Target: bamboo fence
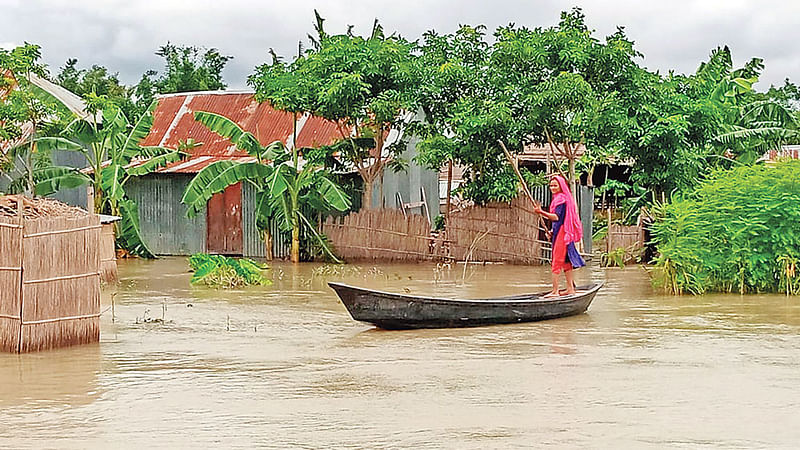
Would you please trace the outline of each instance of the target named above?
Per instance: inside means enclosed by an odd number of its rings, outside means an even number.
[[[394,209],[377,209],[373,210],[364,210],[339,218],[329,217],[323,225],[323,230],[339,256],[347,260],[370,260],[413,261],[430,259],[432,239],[430,225],[425,217],[414,214],[404,215],[402,211]]]
[[[0,349],[12,352],[28,352],[99,341],[100,291],[99,271],[100,261],[100,225],[98,216],[89,214],[82,210],[65,206],[53,209],[62,213],[51,216],[38,214],[20,209],[16,217],[0,215],[0,334]]]
[[[495,261],[519,264],[540,264],[543,260],[542,249],[549,246],[549,242],[543,239],[537,218],[528,199],[521,195],[510,203],[492,203],[482,206],[473,206],[453,213],[449,219],[446,228],[447,239],[449,243],[451,257],[457,260],[482,261]]]
[[[607,233],[606,252],[619,248],[623,248],[635,250],[644,247],[643,227],[638,225],[626,226],[618,224],[611,224]]]
[[[338,255],[346,260],[370,260],[413,261],[439,259],[506,262],[518,264],[539,264],[544,258],[542,252],[549,247],[549,242],[541,239],[536,216],[527,198],[521,196],[510,204],[494,203],[483,206],[472,206],[452,214],[446,227],[446,233],[432,233],[425,217],[416,214],[404,215],[401,211],[393,209],[363,210],[341,218],[328,218],[323,227],[323,231],[335,248]]]

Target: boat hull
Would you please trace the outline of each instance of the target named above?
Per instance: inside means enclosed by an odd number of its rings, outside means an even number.
[[[355,320],[370,323],[385,329],[445,328],[458,327],[468,327],[536,321],[551,319],[585,313],[602,284],[595,284],[578,287],[579,294],[544,300],[543,294],[532,294],[490,299],[463,300],[429,297],[420,297],[372,290],[350,286],[339,283],[329,283]]]

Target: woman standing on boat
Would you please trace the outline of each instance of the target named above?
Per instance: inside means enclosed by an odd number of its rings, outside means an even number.
[[[572,270],[586,265],[577,249],[575,243],[580,242],[583,236],[581,223],[578,213],[576,204],[572,196],[565,178],[559,175],[553,175],[550,180],[549,186],[552,193],[552,199],[549,211],[544,211],[538,203],[533,206],[535,212],[552,221],[552,291],[544,297],[559,297],[559,275],[563,270],[566,280],[567,288],[563,295],[575,294],[574,278]]]

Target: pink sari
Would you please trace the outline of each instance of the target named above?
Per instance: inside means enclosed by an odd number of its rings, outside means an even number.
[[[553,196],[550,206],[549,212],[555,214],[556,206],[566,203],[566,213],[564,223],[561,228],[564,230],[564,237],[567,244],[581,241],[583,236],[582,231],[582,226],[579,215],[577,210],[577,206],[570,192],[569,187],[563,176],[556,175],[552,178],[556,179],[560,187],[561,191]]]

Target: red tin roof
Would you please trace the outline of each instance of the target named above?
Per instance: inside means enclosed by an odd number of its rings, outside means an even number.
[[[154,122],[149,135],[140,143],[145,146],[163,146],[176,149],[179,142],[191,138],[202,145],[193,150],[189,158],[168,165],[157,172],[164,173],[196,173],[213,162],[224,159],[255,160],[245,152],[238,149],[227,139],[213,132],[195,120],[193,113],[197,111],[206,111],[222,115],[235,121],[244,129],[254,134],[262,145],[267,145],[277,140],[287,144],[291,141],[293,129],[293,118],[291,114],[273,109],[268,103],[258,103],[251,93],[221,92],[178,93],[160,97],[154,115]],[[336,124],[316,116],[309,116],[298,119],[297,147],[325,145],[331,144],[341,136]]]

